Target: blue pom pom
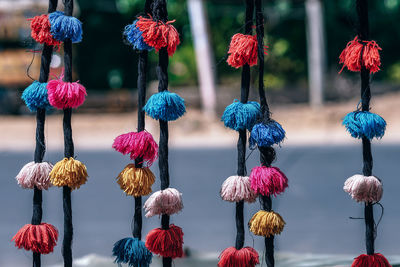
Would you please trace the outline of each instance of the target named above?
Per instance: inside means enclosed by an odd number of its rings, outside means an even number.
[[[113,251],[113,255],[115,258],[115,262],[119,264],[123,263],[127,264],[132,267],[148,267],[152,261],[152,254],[146,247],[144,242],[136,238],[125,238],[118,241],[114,244]]]
[[[226,107],[221,120],[223,121],[225,126],[232,129],[237,131],[239,130],[246,129],[251,130],[257,120],[261,115],[260,109],[260,105],[256,102],[251,101],[244,104],[239,101],[236,98],[233,103]]]
[[[50,28],[51,33],[56,40],[60,41],[64,41],[69,38],[74,43],[79,43],[82,39],[82,23],[76,18],[71,16],[67,16],[62,12],[56,11],[49,14],[49,19],[51,26],[51,30]]]
[[[267,124],[261,123],[256,124],[252,129],[250,138],[249,142],[250,144],[250,148],[255,148],[256,144],[259,147],[267,147],[271,146],[275,144],[280,144],[285,137],[285,132],[281,125],[277,122],[271,119]]]
[[[177,119],[183,115],[186,111],[185,105],[184,103],[184,99],[175,93],[172,93],[168,91],[163,91],[158,93],[151,96],[144,107],[145,112],[151,117],[156,120],[173,121]]]
[[[48,83],[41,83],[35,80],[32,84],[25,89],[21,97],[27,106],[31,111],[36,111],[38,107],[39,108],[44,109],[48,109],[50,106],[48,99],[48,95],[46,87]]]
[[[126,26],[123,34],[128,42],[136,49],[141,50],[147,50],[149,51],[153,49],[152,47],[146,44],[143,38],[142,33],[136,26],[136,22],[139,20],[135,20],[133,23]]]
[[[356,111],[348,114],[344,117],[342,124],[346,127],[347,131],[351,134],[352,137],[356,138],[360,138],[365,137],[369,139],[378,138],[382,138],[385,132],[386,127],[386,123],[384,119],[378,115],[367,111]]]

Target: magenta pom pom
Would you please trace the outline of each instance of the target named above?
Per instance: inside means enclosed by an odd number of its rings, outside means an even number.
[[[183,209],[182,195],[177,189],[171,188],[166,188],[168,189],[158,191],[152,194],[145,203],[144,207],[146,211],[146,217],[151,217],[157,215],[161,215],[165,214],[169,215],[177,213]]]
[[[49,81],[47,85],[48,94],[48,98],[51,105],[57,109],[76,108],[83,104],[85,100],[86,95],[87,95],[85,87],[78,82],[67,82],[63,81],[63,74],[61,77],[57,79]]]
[[[129,153],[132,160],[140,158],[148,165],[146,166],[151,166],[153,162],[157,159],[158,155],[158,145],[154,140],[151,134],[145,131],[139,132],[132,132],[120,135],[116,137],[112,146],[115,150],[125,155]]]
[[[47,190],[51,185],[49,175],[54,165],[48,162],[36,163],[32,161],[26,164],[20,171],[16,177],[18,184],[23,188],[33,189],[35,186],[41,190]]]
[[[345,192],[349,193],[353,199],[359,202],[378,202],[382,198],[383,192],[382,184],[379,179],[373,176],[367,176],[356,174],[346,180],[343,188]]]
[[[251,187],[256,193],[261,194],[267,196],[273,195],[275,196],[283,192],[288,186],[288,180],[284,173],[277,167],[272,167],[258,166],[253,168],[250,175],[250,179]]]
[[[249,181],[249,177],[241,176],[231,176],[226,179],[222,185],[221,189],[220,194],[223,200],[233,202],[238,202],[242,200],[250,203],[255,202],[257,195],[253,190]]]

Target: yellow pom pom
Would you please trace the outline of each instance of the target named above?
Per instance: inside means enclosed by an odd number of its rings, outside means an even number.
[[[120,186],[121,190],[122,190],[127,194],[135,197],[149,195],[152,191],[151,187],[155,181],[155,177],[149,168],[136,168],[134,164],[128,164],[121,173],[117,176],[117,182]]]
[[[283,230],[285,224],[286,224],[282,217],[277,213],[273,211],[267,212],[269,211],[260,210],[255,214],[249,222],[250,231],[256,235],[268,237],[272,235],[280,234]]]
[[[71,157],[69,158],[65,158],[55,164],[50,174],[50,179],[52,184],[59,187],[67,186],[73,189],[78,189],[82,185],[86,183],[88,175],[87,170],[85,165],[79,161]]]

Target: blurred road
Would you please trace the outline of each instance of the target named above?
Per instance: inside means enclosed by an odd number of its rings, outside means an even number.
[[[342,189],[343,183],[347,177],[360,172],[362,166],[361,145],[347,146],[292,146],[279,149],[276,163],[287,175],[290,183],[287,192],[273,200],[274,210],[279,212],[287,223],[284,232],[276,238],[276,250],[281,253],[286,252],[301,254],[343,254],[356,256],[364,252],[364,227],[363,220],[351,220],[348,216],[363,217],[362,205],[354,202]],[[236,155],[235,148],[229,149],[175,149],[170,151],[170,163],[171,187],[177,188],[183,193],[185,209],[179,214],[172,217],[172,222],[182,227],[185,234],[184,239],[186,247],[195,251],[217,253],[225,248],[234,244],[235,233],[234,214],[234,204],[222,201],[219,196],[220,186],[225,179],[236,172]],[[115,178],[128,162],[128,158],[110,150],[92,151],[77,151],[77,158],[87,165],[90,178],[88,183],[73,193],[73,215],[75,232],[73,251],[75,257],[81,257],[93,253],[109,257],[113,243],[119,239],[130,235],[130,225],[133,213],[133,199],[124,195],[115,182]],[[0,153],[0,165],[2,172],[0,183],[0,267],[31,266],[31,253],[16,249],[10,241],[19,228],[31,220],[32,191],[19,188],[14,178],[22,166],[33,159],[32,152],[4,152]],[[399,255],[400,232],[398,228],[400,217],[399,195],[400,181],[398,177],[400,145],[391,145],[373,144],[373,154],[375,159],[374,174],[384,180],[384,196],[381,202],[385,208],[384,217],[379,225],[376,243],[377,251],[387,255]],[[53,224],[62,232],[63,218],[60,189],[54,187],[44,194],[44,221]],[[43,257],[43,266],[48,266],[62,261],[60,244],[53,254]],[[263,251],[263,239],[246,233],[246,245],[254,245],[256,249]],[[144,219],[144,234],[159,224],[159,218]],[[245,218],[246,222],[259,208],[259,203],[245,206]],[[254,151],[247,161],[248,170],[258,164],[258,152]],[[62,158],[62,151],[47,153],[46,160],[55,162]],[[380,217],[380,209],[376,207],[376,219]],[[159,190],[159,181],[153,186],[153,190]],[[158,175],[156,163],[151,169]]]

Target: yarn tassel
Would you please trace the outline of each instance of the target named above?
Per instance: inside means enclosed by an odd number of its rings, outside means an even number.
[[[249,177],[245,176],[230,176],[223,182],[220,193],[222,199],[226,201],[234,202],[245,201],[249,203],[255,202],[257,195],[252,189],[250,184]]]
[[[256,250],[250,247],[245,247],[238,250],[234,247],[228,247],[230,248],[226,248],[220,255],[219,258],[218,267],[253,267],[258,264],[260,263],[259,260],[259,256]]]
[[[22,99],[30,110],[31,111],[36,111],[38,108],[43,109],[48,109],[50,106],[48,98],[47,88],[46,90],[47,83],[41,83],[37,81],[35,81],[25,89],[21,97]]]
[[[237,131],[246,129],[251,130],[254,125],[261,115],[260,109],[260,105],[256,102],[251,101],[246,103],[243,103],[236,99],[235,99],[233,103],[226,107],[226,108],[221,119],[224,123],[225,126],[229,128]]]
[[[352,267],[391,267],[390,263],[388,261],[383,255],[379,253],[374,253],[376,254],[370,255],[363,254],[355,258],[355,259],[351,266]]]
[[[66,15],[60,11],[56,11],[49,14],[49,19],[51,26],[51,33],[55,39],[62,42],[69,39],[74,43],[82,42],[82,23],[77,18],[70,16]]]
[[[177,189],[171,188],[166,188],[166,189],[158,191],[152,194],[147,200],[144,204],[144,208],[147,212],[145,216],[150,217],[157,215],[161,215],[165,214],[170,215],[180,212],[183,208],[182,195]]]
[[[251,66],[257,65],[257,47],[258,45],[256,36],[237,33],[232,37],[231,42],[229,47],[227,63],[234,68],[238,68],[243,66],[247,64]]]
[[[64,74],[61,77],[57,79],[49,81],[47,85],[48,94],[48,98],[51,105],[56,108],[59,109],[77,108],[84,103],[86,95],[87,95],[85,87],[78,82],[67,82],[63,81]]]
[[[20,229],[14,236],[11,240],[15,242],[15,246],[20,249],[24,248],[25,250],[30,251],[41,254],[47,254],[51,253],[56,245],[58,238],[58,231],[52,224],[42,223],[38,225],[27,224]]]
[[[143,37],[143,33],[137,26],[137,24],[138,20],[136,20],[131,24],[127,25],[124,30],[123,35],[125,39],[134,49],[141,50],[145,50],[149,51],[153,49],[152,47],[146,44]]]
[[[249,222],[249,226],[250,230],[253,234],[266,237],[270,237],[271,235],[275,235],[280,234],[283,230],[285,222],[279,214],[273,211],[260,210],[255,214]]]
[[[288,186],[288,180],[284,173],[277,167],[272,167],[258,166],[253,168],[249,177],[251,185],[252,190],[257,193],[266,196],[274,195],[275,197],[279,194],[283,193]]]
[[[67,186],[71,188],[72,190],[80,188],[80,186],[86,183],[88,175],[87,170],[85,165],[79,161],[71,157],[69,158],[65,158],[55,164],[50,174],[50,179],[53,185],[60,187]]]
[[[157,228],[150,231],[147,236],[145,246],[152,252],[163,257],[174,258],[178,258],[183,257],[183,233],[181,228],[172,224],[171,224],[167,230],[165,229]]]
[[[383,194],[383,190],[381,181],[377,178],[373,176],[367,176],[356,174],[346,180],[343,188],[345,192],[349,193],[352,198],[358,202],[373,203],[379,202],[381,199]]]
[[[51,185],[50,179],[49,175],[53,167],[52,163],[46,162],[36,163],[32,161],[23,166],[23,167],[20,171],[16,177],[18,184],[23,188],[27,188],[32,189],[36,187],[41,190],[47,190]]]
[[[115,263],[120,264],[124,263],[131,267],[149,267],[152,261],[152,253],[146,248],[145,243],[137,238],[125,238],[118,241],[114,244],[113,251],[113,255],[115,258]]]
[[[255,148],[256,144],[259,147],[268,147],[276,144],[280,145],[283,141],[285,137],[285,131],[279,123],[273,120],[270,120],[266,123],[258,123],[252,128],[250,137],[249,141],[250,145],[250,148]]]
[[[386,127],[386,121],[380,116],[376,114],[366,111],[355,111],[347,114],[344,118],[342,123],[346,128],[346,130],[350,133],[353,138],[361,138],[365,137],[369,139],[378,138],[376,139],[382,138],[385,133]]]
[[[155,177],[149,168],[136,168],[134,164],[128,164],[121,173],[117,176],[117,182],[120,186],[121,190],[122,190],[128,195],[136,197],[148,195],[152,192],[151,186],[155,183]]]
[[[50,30],[51,30],[51,26],[50,22],[49,17],[46,13],[42,15],[33,17],[33,18],[27,20],[30,21],[31,34],[31,37],[37,42],[41,44],[46,44],[50,46],[54,46],[59,47],[61,43],[60,41],[54,39],[54,38]]]
[[[168,91],[163,91],[158,93],[151,96],[144,107],[145,112],[151,117],[156,120],[170,121],[174,121],[183,116],[186,111],[184,99],[175,93],[172,93]]]

